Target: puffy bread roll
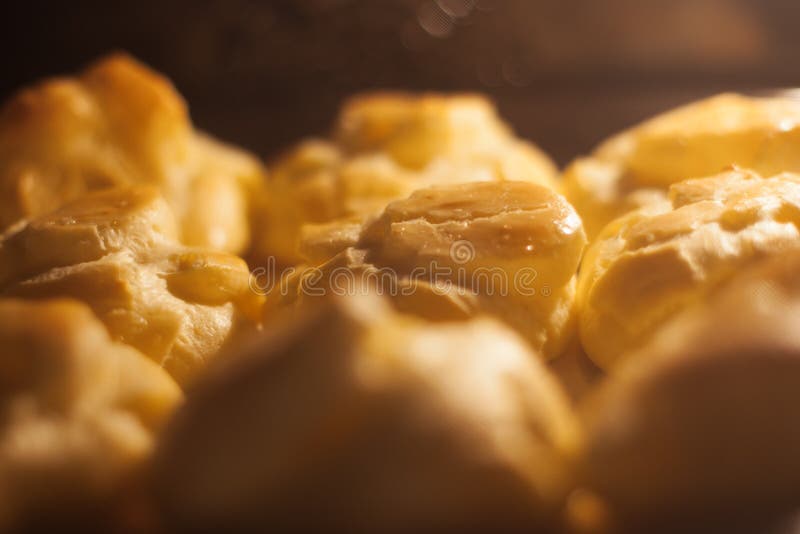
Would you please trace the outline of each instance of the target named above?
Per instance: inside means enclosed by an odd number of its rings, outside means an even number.
[[[564,193],[583,218],[590,240],[594,238],[608,222],[636,208],[663,200],[670,185],[681,180],[715,174],[732,165],[750,168],[763,175],[771,175],[786,171],[800,172],[800,101],[786,98],[756,98],[733,94],[723,94],[664,113],[614,137],[599,146],[591,156],[578,159],[568,167],[563,176]]]
[[[485,313],[501,319],[525,337],[535,349],[548,359],[561,353],[574,334],[575,274],[586,242],[580,219],[565,199],[549,188],[525,182],[505,181],[440,186],[419,190],[406,199],[392,202],[377,219],[362,230],[355,245],[317,268],[300,271],[280,301],[334,292],[345,294],[358,290],[359,284],[378,288],[390,295],[401,310],[432,319],[453,320]]]
[[[89,191],[134,184],[149,184],[158,187],[178,216],[180,237],[187,245],[207,247],[239,253],[249,244],[249,200],[261,187],[263,169],[255,158],[193,130],[184,101],[167,80],[126,55],[115,54],[98,61],[78,77],[48,80],[18,93],[0,109],[0,230],[21,219],[45,214]]]
[[[508,127],[499,119],[493,106],[481,96],[377,94],[358,97],[345,104],[341,112],[331,141],[308,141],[301,144],[276,163],[269,178],[268,193],[258,227],[260,237],[254,253],[262,262],[271,255],[283,266],[310,261],[297,246],[305,226],[336,222],[359,223],[382,210],[389,201],[406,197],[415,190],[434,185],[474,182],[521,180],[555,187],[556,168],[549,158],[535,147],[514,137]]]
[[[653,531],[656,524],[666,532],[767,532],[766,521],[800,506],[800,348],[800,252],[794,251],[755,264],[714,293],[711,298],[672,320],[646,346],[626,357],[614,374],[587,403],[585,414],[587,441],[581,471],[582,483],[607,503],[612,519],[632,532]],[[741,526],[754,522],[761,526],[748,531]]]
[[[749,171],[735,170],[712,177],[684,181],[670,186],[669,200],[628,214],[609,224],[589,249],[581,266],[578,287],[579,331],[583,346],[590,358],[603,368],[610,368],[621,355],[646,343],[655,330],[675,313],[704,298],[710,289],[729,279],[732,274],[754,259],[777,254],[800,246],[800,175],[785,173],[765,179]]]
[[[248,266],[240,258],[223,253],[185,247],[177,242],[176,223],[166,203],[153,188],[140,186],[90,193],[52,213],[19,224],[0,238],[0,294],[30,298],[71,297],[88,303],[116,339],[132,345],[166,368],[175,379],[183,384],[218,352],[240,319],[253,314],[258,305],[257,297],[248,290]]]
[[[395,313],[376,295],[337,297],[304,309],[285,329],[256,340],[240,357],[228,360],[198,384],[167,430],[154,464],[156,492],[169,527],[179,532],[224,528],[239,531],[283,530],[295,531],[406,532],[419,529],[436,531],[535,530],[547,522],[563,491],[564,469],[578,438],[567,401],[548,371],[512,331],[489,319],[433,324]]]
[[[385,152],[402,167],[423,169],[439,158],[446,157],[465,160],[488,168],[495,166],[499,178],[523,179],[551,185],[556,170],[548,157],[531,144],[516,139],[508,126],[497,116],[497,111],[491,102],[481,95],[399,94],[378,93],[355,97],[344,105],[334,131],[334,138],[347,154]],[[502,174],[511,171],[512,177]],[[513,178],[517,171],[521,176]],[[510,158],[504,161],[503,156]]]
[[[85,523],[94,528],[113,518],[100,516],[139,469],[153,448],[154,436],[182,397],[180,390],[168,375],[154,363],[132,348],[112,341],[103,326],[85,305],[67,300],[34,302],[0,298],[0,504],[0,528],[3,532],[36,531],[40,528],[69,529],[72,522]]]

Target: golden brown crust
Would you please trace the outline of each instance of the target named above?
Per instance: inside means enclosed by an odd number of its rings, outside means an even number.
[[[711,289],[727,280],[740,268],[757,259],[800,246],[800,176],[788,173],[766,178],[748,171],[736,170],[712,177],[675,183],[669,190],[669,200],[631,213],[609,224],[588,250],[579,275],[578,301],[580,338],[587,353],[600,367],[611,368],[619,357],[645,343],[661,324],[677,312],[704,298]]]
[[[261,238],[256,245],[255,255],[261,260],[272,255],[282,264],[294,264],[310,260],[301,253],[299,241],[305,225],[338,222],[360,222],[380,212],[391,201],[406,197],[417,189],[438,185],[483,181],[519,180],[555,187],[556,169],[550,160],[536,148],[514,137],[487,100],[479,96],[414,95],[390,93],[357,96],[343,106],[331,141],[308,141],[301,144],[274,165],[260,225]]]
[[[167,205],[154,187],[112,189],[88,194],[56,211],[17,226],[0,239],[0,290],[2,294],[30,298],[72,297],[87,302],[108,327],[114,338],[135,346],[164,367],[183,384],[218,352],[240,319],[256,305],[248,286],[249,271],[244,261],[228,254],[185,247],[176,241],[175,222]]]
[[[180,236],[188,244],[241,252],[249,242],[249,199],[260,187],[262,170],[258,162],[249,155],[221,144],[193,130],[185,104],[168,80],[127,56],[118,53],[98,61],[77,78],[56,78],[22,91],[5,104],[0,114],[0,228],[6,228],[18,220],[47,213],[87,192],[121,185],[148,184],[158,187],[178,216]],[[224,211],[216,206],[224,199]]]
[[[480,94],[460,94],[444,95],[432,93],[417,94],[394,92],[384,92],[359,95],[350,99],[343,105],[334,130],[334,138],[346,155],[385,152],[402,167],[422,169],[438,157],[451,156],[468,158],[498,150],[502,151],[513,138],[510,128],[498,119],[497,111],[491,102]],[[543,170],[546,169],[547,160],[543,159]]]
[[[751,169],[763,175],[770,175],[786,171],[800,172],[800,102],[786,98],[758,98],[732,94],[723,94],[669,111],[615,136],[599,146],[591,156],[578,159],[564,171],[564,193],[583,218],[591,241],[607,223],[628,212],[664,199],[669,185],[687,179],[715,174],[732,165]]]
[[[333,243],[352,245],[317,268],[306,269],[291,278],[289,295],[270,296],[269,314],[288,302],[330,292],[347,293],[361,290],[361,283],[389,294],[400,309],[433,320],[453,320],[483,314],[493,316],[509,324],[529,341],[537,352],[549,359],[561,353],[573,337],[573,307],[575,295],[575,275],[585,243],[581,221],[563,197],[546,187],[525,182],[505,181],[461,184],[420,189],[406,199],[390,203],[379,217],[364,227],[355,241],[352,236],[343,240],[334,231],[327,248],[320,238],[315,247],[333,251]]]

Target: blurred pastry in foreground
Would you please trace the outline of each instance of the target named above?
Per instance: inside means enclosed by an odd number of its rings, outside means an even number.
[[[273,256],[281,266],[309,261],[298,249],[298,241],[305,226],[330,223],[335,221],[360,223],[366,218],[381,212],[390,201],[406,197],[415,190],[429,186],[469,182],[520,180],[555,187],[557,170],[549,158],[534,146],[518,139],[500,119],[491,103],[479,95],[414,95],[382,93],[357,97],[344,104],[330,141],[313,140],[302,143],[275,164],[268,181],[268,193],[256,231],[259,236],[253,254],[262,262]]]
[[[564,193],[584,220],[588,236],[592,240],[608,222],[634,209],[662,200],[671,184],[682,180],[716,174],[732,164],[749,168],[763,175],[771,175],[786,171],[800,172],[800,101],[787,98],[758,98],[732,94],[723,94],[667,112],[613,137],[598,147],[591,156],[577,159],[564,171]]]
[[[242,355],[225,361],[196,386],[166,432],[155,461],[156,493],[169,528],[177,532],[217,530],[253,531],[408,532],[412,530],[470,532],[493,530],[539,532],[548,524],[562,495],[566,465],[577,445],[578,434],[566,399],[553,378],[520,338],[501,324],[489,319],[433,324],[395,313],[376,295],[332,298],[299,311],[298,317],[285,328],[255,341]]]
[[[0,238],[0,295],[30,298],[70,297],[86,302],[109,329],[113,338],[135,347],[166,368],[176,380],[184,384],[216,354],[240,321],[257,313],[258,301],[248,288],[249,271],[243,259],[228,254],[186,247],[178,243],[175,219],[166,203],[154,188],[141,186],[90,193],[52,213],[18,224]]]
[[[151,453],[155,435],[182,397],[180,390],[168,375],[154,363],[132,348],[112,341],[103,326],[85,305],[67,300],[33,302],[0,298],[0,411],[3,415],[0,425],[0,528],[3,532],[68,530],[77,523],[98,529],[108,520],[108,527],[123,528],[114,518],[101,515],[113,508],[113,502]]]
[[[674,319],[641,349],[627,356],[610,378],[588,402],[585,411],[587,442],[581,470],[583,484],[606,502],[615,521],[627,527],[613,532],[769,532],[766,523],[800,507],[800,350],[800,251],[794,251],[760,262],[745,271],[703,303]],[[743,525],[761,525],[747,530]]]
[[[255,158],[237,149],[225,145],[193,129],[185,103],[168,80],[127,56],[117,53],[96,62],[78,77],[49,79],[16,94],[0,111],[0,231],[23,218],[35,217],[52,211],[87,192],[117,186],[148,184],[158,187],[178,217],[180,238],[185,244],[235,252],[242,252],[249,243],[250,200],[262,186],[263,169]]]
[[[573,402],[578,402],[607,375],[590,360],[583,350],[577,337],[564,350],[561,354],[548,362],[548,367],[557,378],[565,391]]]
[[[659,327],[677,312],[705,299],[711,289],[729,280],[733,274],[752,261],[800,247],[800,175],[785,173],[765,179],[750,171],[734,170],[716,176],[684,181],[670,186],[669,200],[640,209],[610,223],[590,247],[582,264],[578,284],[579,333],[585,351],[599,366],[608,369],[624,354],[645,344]]]
[[[534,349],[548,359],[560,354],[573,337],[576,272],[586,242],[580,219],[565,199],[549,188],[527,182],[503,181],[467,183],[420,189],[407,198],[390,203],[379,217],[359,231],[355,244],[319,267],[303,271],[279,302],[284,303],[334,292],[343,294],[355,291],[363,281],[389,295],[401,310],[433,320],[457,320],[484,314],[496,317],[511,326],[530,342]],[[328,252],[336,247],[317,243]],[[311,256],[324,256],[310,251]]]

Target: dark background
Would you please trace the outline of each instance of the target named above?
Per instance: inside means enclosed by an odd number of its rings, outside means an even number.
[[[189,103],[196,124],[222,138],[242,144],[266,158],[304,135],[325,133],[342,98],[356,91],[383,88],[484,91],[496,99],[501,111],[521,135],[535,140],[562,164],[615,131],[670,106],[724,90],[752,90],[800,85],[800,2],[792,0],[290,0],[263,1],[231,0],[157,2],[146,0],[134,3],[94,2],[3,2],[0,11],[0,52],[3,56],[0,96],[5,98],[20,86],[47,75],[72,72],[109,50],[125,49],[170,76]]]

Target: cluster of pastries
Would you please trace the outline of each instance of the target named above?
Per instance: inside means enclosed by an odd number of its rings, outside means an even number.
[[[258,259],[273,257],[281,264],[293,264],[306,261],[320,261],[331,254],[321,244],[329,241],[340,247],[352,244],[361,224],[380,213],[389,202],[405,198],[416,190],[431,186],[484,182],[522,181],[552,187],[556,184],[557,170],[552,161],[536,147],[515,137],[497,115],[492,105],[482,97],[472,95],[450,96],[432,95],[377,94],[358,97],[344,104],[330,140],[313,140],[302,142],[272,165],[253,252]]]
[[[800,505],[800,311],[800,162],[800,104],[788,99],[722,95],[661,115],[614,137],[562,173],[537,147],[516,137],[488,101],[477,95],[364,94],[345,103],[328,139],[303,141],[266,168],[257,158],[194,130],[181,97],[166,80],[125,55],[104,58],[77,77],[48,80],[16,94],[0,113],[0,531],[63,528],[132,531],[502,531],[570,533],[707,532],[783,528]]]

